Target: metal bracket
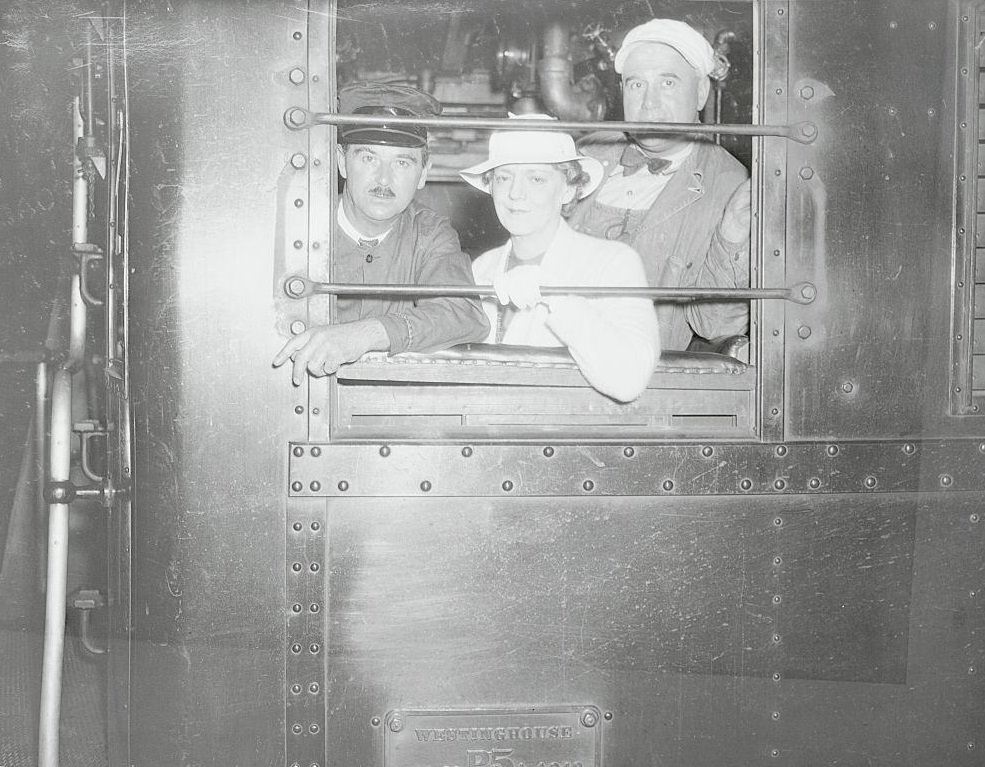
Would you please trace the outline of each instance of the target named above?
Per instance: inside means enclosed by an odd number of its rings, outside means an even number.
[[[91,641],[90,616],[92,610],[100,609],[105,606],[105,601],[102,595],[98,590],[90,589],[79,589],[73,596],[71,602],[72,607],[79,611],[79,639],[85,651],[92,655],[98,656],[106,653],[108,648],[95,646]]]
[[[80,468],[85,476],[94,482],[99,483],[105,481],[105,476],[96,473],[91,469],[89,443],[92,438],[105,438],[109,435],[104,425],[97,421],[89,420],[76,423],[73,430],[80,436],[81,442]]]
[[[95,297],[89,289],[87,276],[88,272],[88,267],[91,262],[104,260],[105,256],[101,248],[97,245],[86,243],[73,244],[72,251],[78,261],[80,294],[87,305],[95,307],[103,307],[104,301]]]

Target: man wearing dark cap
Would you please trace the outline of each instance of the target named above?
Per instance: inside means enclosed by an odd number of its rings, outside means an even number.
[[[606,177],[596,193],[578,204],[568,224],[584,233],[626,242],[641,255],[651,285],[661,287],[747,288],[749,281],[750,195],[747,170],[722,147],[692,135],[605,132],[588,135],[578,143],[581,151],[606,165]],[[709,42],[690,25],[673,19],[654,19],[629,31],[615,57],[614,68],[622,77],[624,113],[627,121],[693,123],[708,96],[711,82],[720,65]],[[658,303],[663,349],[686,349],[695,336],[711,341],[748,332],[749,312],[747,302]]]
[[[473,285],[470,265],[448,220],[414,201],[415,192],[424,187],[429,163],[426,128],[417,126],[381,124],[340,127],[337,165],[345,183],[336,215],[331,270],[334,283]],[[482,341],[488,333],[488,323],[478,299],[442,297],[416,299],[382,296],[374,299],[337,299],[337,324],[313,327],[289,340],[274,359],[275,367],[293,359],[293,382],[300,385],[306,370],[313,376],[330,375],[369,351],[430,352],[461,343]],[[341,114],[430,118],[441,113],[441,104],[427,94],[408,87],[378,83],[360,83],[341,89],[339,95]]]

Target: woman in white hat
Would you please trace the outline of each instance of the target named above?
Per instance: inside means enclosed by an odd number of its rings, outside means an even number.
[[[543,299],[539,286],[648,286],[639,255],[624,243],[596,238],[572,230],[563,219],[562,212],[566,205],[591,193],[602,180],[603,168],[597,160],[578,154],[570,134],[551,131],[497,131],[490,135],[488,160],[459,173],[469,183],[492,196],[499,220],[511,236],[506,243],[483,254],[472,264],[476,284],[494,284],[500,305],[491,300],[482,301],[492,328],[487,342],[550,347],[566,346],[588,382],[603,394],[623,403],[637,398],[647,385],[660,352],[659,332],[653,302],[646,298],[557,296]],[[541,114],[513,118],[552,119]]]

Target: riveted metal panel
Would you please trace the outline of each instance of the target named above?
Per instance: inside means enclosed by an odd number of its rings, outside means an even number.
[[[973,702],[983,689],[971,668],[983,660],[982,616],[974,612],[983,566],[943,574],[934,567],[945,551],[966,566],[981,545],[982,524],[972,521],[975,500],[963,494],[944,499],[894,494],[871,498],[855,495],[763,497],[741,506],[731,498],[631,498],[477,499],[464,504],[458,498],[328,499],[330,579],[329,687],[339,695],[326,720],[338,764],[376,764],[386,739],[387,713],[400,710],[517,709],[593,703],[602,713],[602,764],[752,764],[778,759],[787,764],[833,763],[847,754],[845,742],[876,764],[928,765],[937,753],[957,764],[974,764],[965,746],[985,734],[985,716]]]
[[[824,443],[796,443],[773,445],[551,445],[371,445],[291,444],[289,451],[290,495],[299,497],[396,496],[468,496],[517,497],[521,496],[778,495],[936,491],[951,492],[985,489],[985,442],[962,440],[946,442]]]

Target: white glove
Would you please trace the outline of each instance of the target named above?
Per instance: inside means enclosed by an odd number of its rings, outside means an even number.
[[[497,275],[492,282],[499,301],[502,305],[512,304],[518,308],[523,309],[532,307],[543,300],[540,291],[541,270],[539,265],[525,266],[521,265]]]

